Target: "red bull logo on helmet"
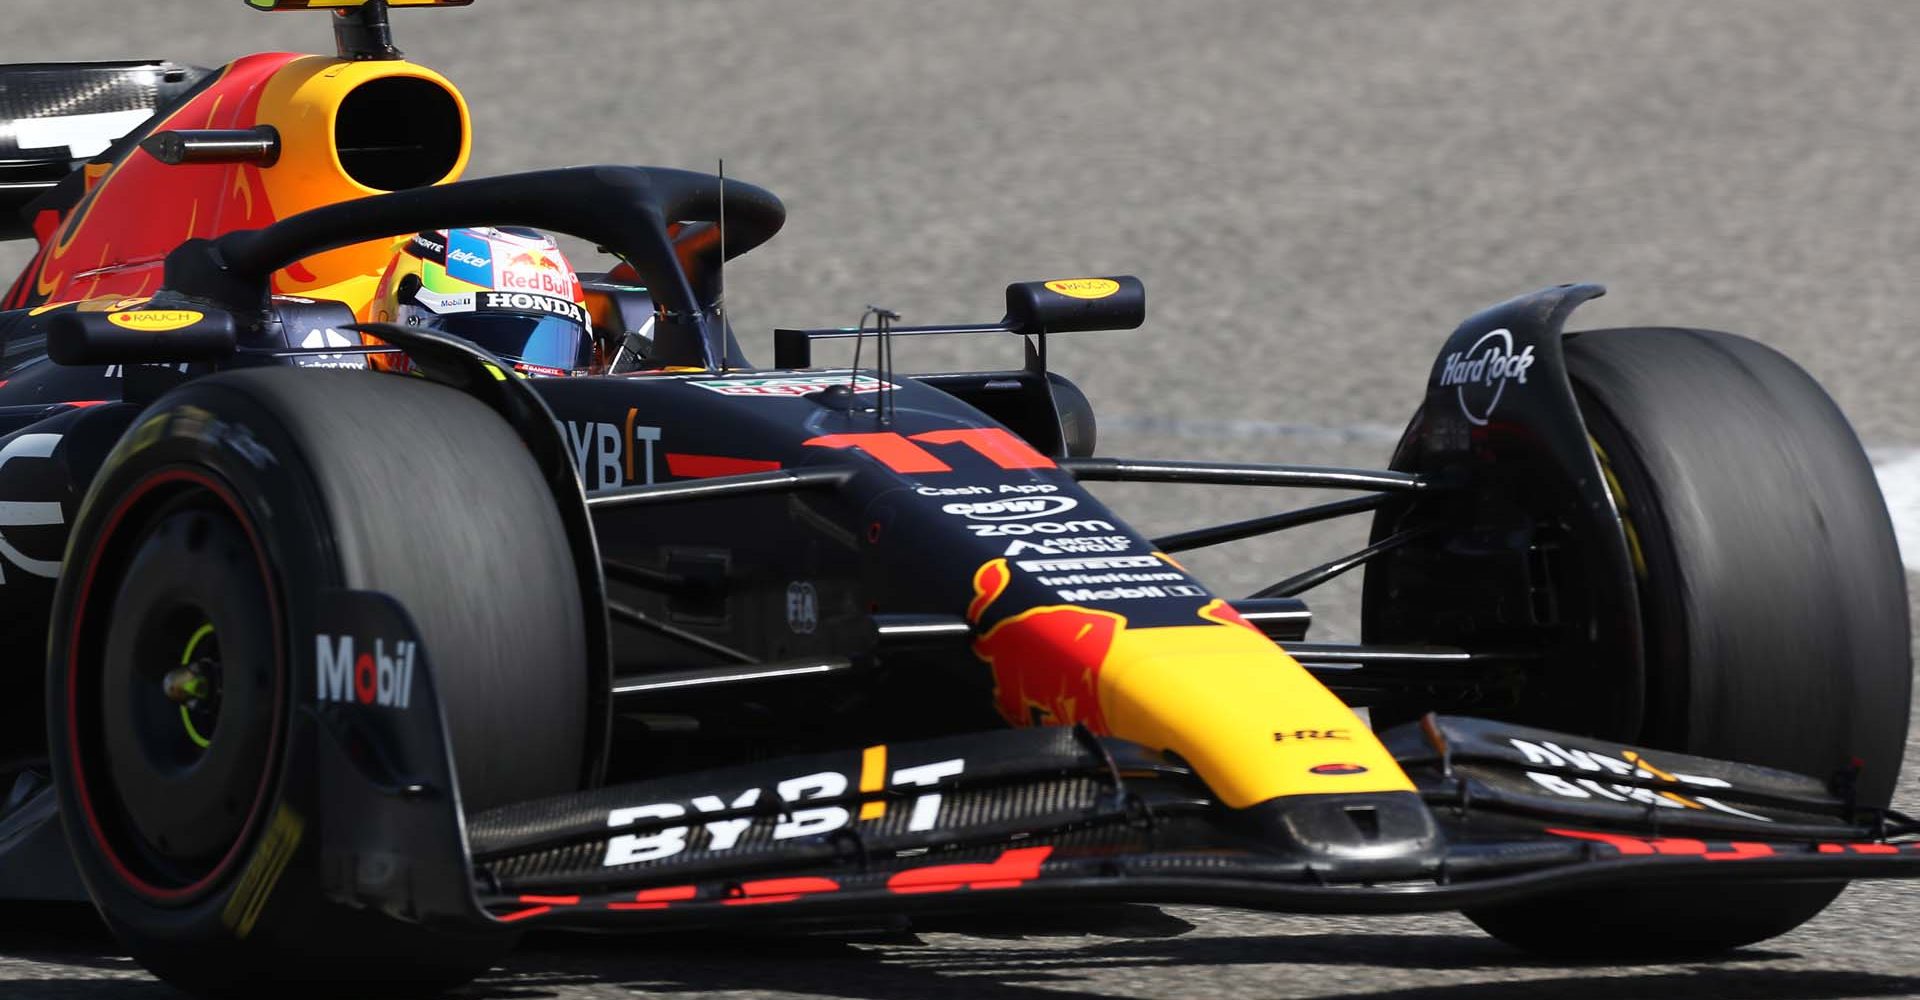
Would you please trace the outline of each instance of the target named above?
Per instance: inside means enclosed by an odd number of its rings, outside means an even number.
[[[506,266],[511,268],[538,269],[553,271],[561,271],[565,267],[551,256],[539,250],[529,250],[513,253],[508,257]]]
[[[531,249],[508,253],[505,247],[500,247],[502,262],[497,269],[495,287],[499,289],[550,295],[565,298],[577,298],[578,281],[572,270],[556,252]]]
[[[580,287],[576,274],[552,241],[536,234],[523,234],[493,229],[465,229],[446,232],[444,245],[435,245],[438,255],[425,248],[412,251],[443,264],[448,277],[484,289],[551,296],[572,301],[580,300]]]

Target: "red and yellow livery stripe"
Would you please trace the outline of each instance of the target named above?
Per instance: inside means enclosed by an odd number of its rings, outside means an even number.
[[[1239,809],[1278,797],[1304,794],[1412,791],[1414,786],[1367,726],[1342,702],[1268,638],[1239,617],[1225,601],[1216,600],[1200,609],[1195,625],[1131,628],[1122,614],[1072,605],[1032,607],[999,621],[975,639],[974,652],[993,669],[998,709],[1014,725],[1075,724],[1176,754],[1188,762],[1225,804]],[[1009,582],[1005,559],[988,562],[976,572],[969,618],[977,623]],[[1340,732],[1335,740],[1278,740],[1275,732]]]

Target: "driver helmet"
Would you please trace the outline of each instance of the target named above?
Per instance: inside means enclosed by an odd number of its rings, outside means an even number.
[[[369,308],[369,321],[430,328],[474,342],[518,371],[531,376],[589,375],[598,365],[589,311],[577,273],[551,238],[532,229],[488,227],[423,232],[408,240],[393,256]],[[409,362],[391,355],[375,355],[378,367],[407,370]]]

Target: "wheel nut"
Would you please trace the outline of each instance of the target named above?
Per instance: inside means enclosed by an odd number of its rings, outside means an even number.
[[[163,684],[166,697],[176,704],[184,704],[204,698],[208,692],[207,680],[194,666],[171,669],[164,677]]]

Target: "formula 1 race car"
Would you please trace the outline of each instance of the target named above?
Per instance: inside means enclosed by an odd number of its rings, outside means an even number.
[[[1904,570],[1863,448],[1826,393],[1781,354],[1731,334],[1689,329],[1562,330],[1596,285],[1557,286],[1484,310],[1448,336],[1388,470],[1097,458],[1088,401],[1046,363],[1049,337],[1141,325],[1145,291],[1129,276],[1015,283],[995,324],[777,331],[774,367],[749,366],[720,309],[720,264],[776,235],[784,207],[755,185],[677,170],[606,165],[459,181],[470,148],[465,103],[444,77],[397,58],[382,2],[249,0],[257,8],[334,7],[339,57],[254,55],[214,72],[165,63],[0,67],[0,193],[42,247],[0,312],[0,667],[22,696],[0,703],[12,791],[0,805],[0,894],[17,899],[91,899],[134,957],[171,982],[206,995],[319,984],[337,995],[433,990],[477,976],[527,929],[653,930],[735,925],[811,927],[1100,899],[1330,913],[1461,910],[1498,938],[1547,954],[1626,957],[1714,951],[1782,934],[1816,914],[1853,878],[1920,876],[1920,825],[1888,808],[1908,729],[1910,639]],[[536,227],[592,240],[625,263],[582,286],[597,332],[617,349],[602,375],[532,379],[470,342],[432,329],[365,321],[380,266],[413,234],[480,225]],[[1148,539],[1083,488],[1091,480],[1351,490],[1350,498]],[[1359,513],[1372,517],[1370,545],[1239,599],[1221,598],[1183,568],[1176,553]],[[966,335],[1020,340],[1019,370],[900,376],[889,364],[896,337]],[[1362,643],[1312,643],[1303,591],[1364,566]],[[814,343],[851,338],[878,367],[813,368]]]

